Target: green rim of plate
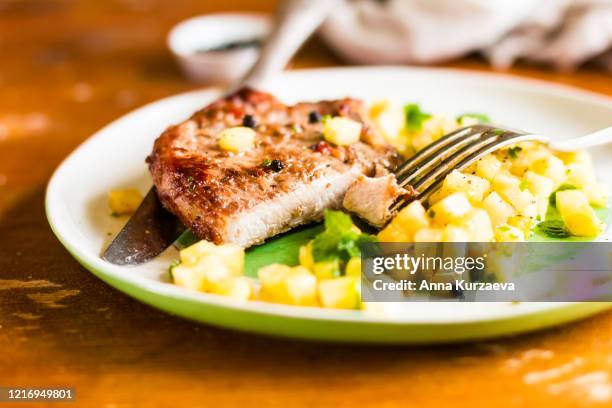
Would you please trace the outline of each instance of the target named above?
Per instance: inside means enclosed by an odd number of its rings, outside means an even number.
[[[491,320],[431,323],[408,323],[381,320],[377,322],[352,320],[322,319],[267,313],[213,303],[205,303],[189,297],[171,296],[144,288],[130,281],[119,279],[95,267],[84,260],[74,248],[64,242],[51,223],[52,229],[60,241],[79,263],[99,278],[116,289],[142,302],[160,310],[191,320],[225,328],[278,337],[331,342],[382,344],[435,344],[461,342],[487,339],[518,334],[557,326],[601,312],[612,307],[611,302],[589,302],[564,304],[556,308]],[[289,308],[301,309],[299,307],[283,306]]]
[[[164,311],[196,321],[227,328],[268,335],[313,340],[354,343],[405,344],[424,344],[457,342],[506,336],[556,326],[601,312],[612,307],[612,302],[562,303],[540,308],[526,309],[518,313],[482,318],[437,321],[397,319],[380,317],[374,318],[359,311],[319,310],[258,302],[238,303],[229,299],[214,295],[191,292],[166,283],[126,274],[125,278],[110,265],[105,270],[105,264],[93,255],[72,246],[69,242],[75,240],[68,235],[62,235],[56,221],[60,224],[61,219],[55,219],[56,212],[63,212],[56,191],[52,199],[50,192],[57,182],[57,177],[72,156],[71,154],[56,171],[49,184],[45,202],[47,217],[56,236],[78,262],[102,280],[122,292],[142,302]],[[602,97],[579,90],[571,89],[576,93],[597,98]],[[520,79],[521,82],[536,84],[542,82]],[[438,70],[452,73],[456,70]],[[460,73],[468,77],[474,74]],[[483,302],[482,307],[486,308],[487,304]],[[550,84],[545,84],[550,90]]]

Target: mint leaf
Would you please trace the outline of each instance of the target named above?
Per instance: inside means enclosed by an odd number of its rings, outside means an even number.
[[[571,235],[569,231],[565,225],[562,220],[548,220],[537,224],[536,229],[540,232],[549,237],[554,238],[566,238]]]
[[[174,268],[180,265],[181,263],[182,262],[178,259],[174,260],[170,263],[168,270],[170,282],[174,282],[174,278],[173,273]]]
[[[519,156],[518,155],[522,150],[523,149],[519,146],[515,146],[508,149],[508,154],[511,159],[515,159]]]
[[[404,106],[404,110],[406,119],[406,128],[410,131],[417,132],[421,130],[424,122],[432,117],[430,114],[423,112],[418,104],[411,103]]]
[[[313,243],[313,257],[316,262],[327,260],[339,259],[346,262],[352,257],[362,255],[359,246],[361,243],[377,241],[375,237],[370,235],[359,232],[355,227],[349,215],[339,211],[326,210],[325,215],[325,230],[314,238]]]

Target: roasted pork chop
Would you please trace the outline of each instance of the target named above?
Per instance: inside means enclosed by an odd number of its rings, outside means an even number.
[[[395,214],[391,212],[390,208],[395,201],[402,196],[410,196],[408,191],[399,186],[394,175],[389,173],[378,177],[359,176],[351,185],[346,192],[343,201],[343,207],[347,210],[355,214],[377,228],[382,228]]]
[[[354,99],[349,99],[285,105],[270,94],[243,88],[234,94],[211,104],[195,114],[188,120],[165,131],[155,142],[153,151],[147,160],[161,202],[200,238],[217,243],[233,243],[246,247],[305,223],[321,220],[326,208],[340,208],[346,191],[358,176],[379,174],[381,169],[390,169],[399,163],[399,156],[374,130],[368,122],[362,102]],[[323,138],[321,118],[325,115],[348,117],[363,124],[360,141],[348,146],[339,147],[326,143]],[[256,132],[255,148],[235,155],[220,148],[218,135],[224,129],[237,126],[252,127]]]

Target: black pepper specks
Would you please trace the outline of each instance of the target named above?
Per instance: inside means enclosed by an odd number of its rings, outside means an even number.
[[[251,115],[248,114],[243,117],[242,125],[245,127],[254,128],[257,124],[255,118]]]
[[[275,159],[273,160],[272,160],[269,167],[274,171],[276,172],[280,172],[285,166],[284,164],[281,160]]]
[[[321,115],[320,113],[316,111],[313,111],[309,113],[308,117],[309,123],[313,124],[315,123],[319,123],[321,119]]]

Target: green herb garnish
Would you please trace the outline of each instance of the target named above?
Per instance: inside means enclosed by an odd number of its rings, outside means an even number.
[[[269,167],[271,163],[271,160],[269,158],[265,158],[262,163],[264,167]]]
[[[519,185],[519,189],[522,191],[524,191],[529,187],[529,183],[528,181],[523,179],[523,181],[522,179]]]
[[[423,112],[418,104],[411,103],[404,106],[404,109],[406,121],[406,127],[409,131],[416,132],[421,130],[424,122],[432,117],[432,115],[428,113]]]
[[[522,150],[523,149],[519,146],[515,146],[508,149],[508,154],[511,159],[515,159],[519,156],[518,155]]]
[[[567,238],[571,236],[570,232],[565,225],[562,220],[547,220],[540,223],[536,225],[536,229],[543,234],[551,238]]]
[[[376,241],[376,237],[360,232],[354,225],[350,217],[345,213],[338,211],[326,210],[324,224],[325,230],[314,238],[313,243],[313,255],[315,262],[338,259],[346,263],[352,257],[360,256],[361,252],[359,245],[363,243]]]
[[[321,116],[321,123],[324,124],[330,119],[332,118],[332,116],[328,114]]]
[[[187,177],[188,186],[188,190],[191,192],[193,192],[195,187],[194,184],[194,177],[190,175],[190,176]]]
[[[549,202],[551,206],[556,207],[556,193],[559,191],[570,190],[574,190],[578,188],[570,184],[563,184],[555,190],[549,197]]]
[[[468,118],[477,120],[480,123],[491,123],[491,120],[489,116],[485,114],[477,113],[465,113],[463,114],[458,116],[456,119],[460,124],[464,118],[465,119]]]
[[[509,226],[505,225],[499,227],[499,230],[503,232],[506,232],[510,230]]]

